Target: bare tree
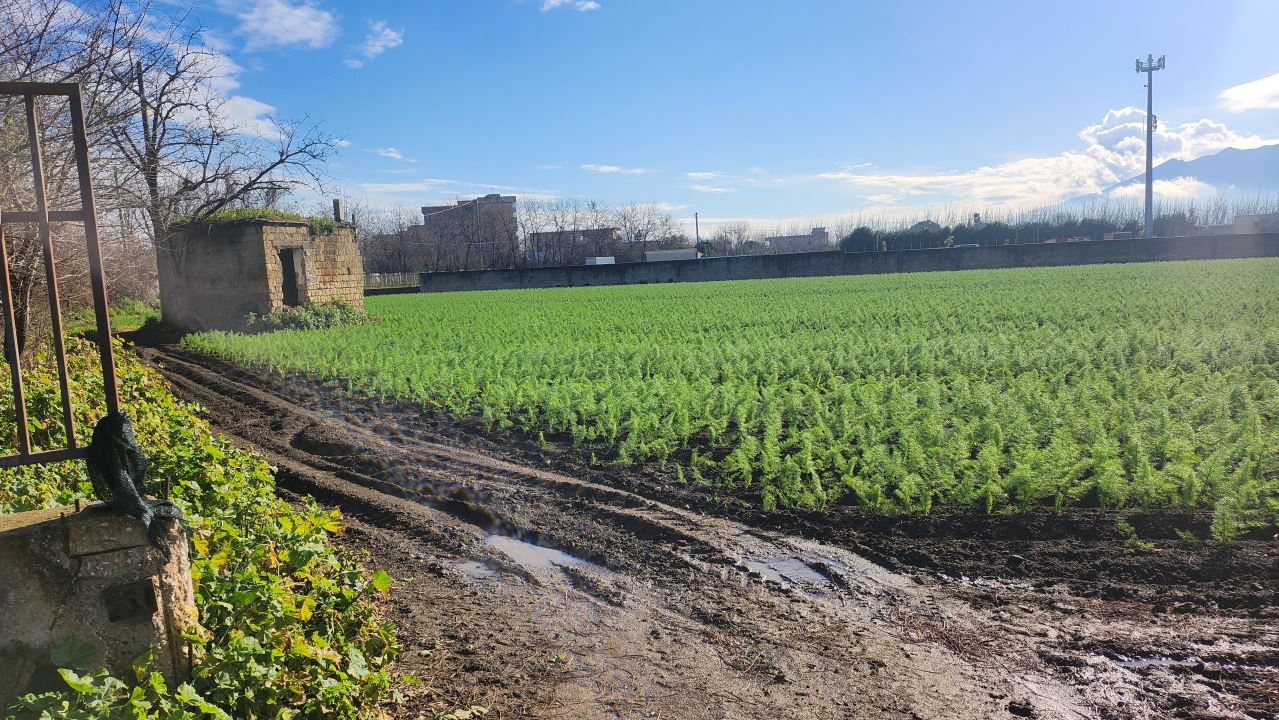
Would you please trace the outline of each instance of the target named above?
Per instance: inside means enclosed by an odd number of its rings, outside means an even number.
[[[86,123],[91,149],[98,149],[105,128],[118,119],[117,98],[103,77],[117,60],[119,49],[137,40],[144,18],[122,0],[104,0],[79,4],[64,0],[0,0],[0,76],[8,80],[54,83],[78,82],[83,86]],[[79,183],[71,147],[69,107],[65,102],[35,98],[33,102],[36,130],[43,146],[44,183],[50,209],[79,208]],[[35,199],[25,102],[22,98],[0,99],[0,207],[7,209],[34,209]],[[40,314],[44,290],[44,247],[34,226],[20,225],[9,228],[8,242],[16,336],[21,350],[26,345],[34,316]],[[87,270],[82,236],[64,237],[61,225],[51,229],[60,278],[65,281]],[[98,167],[99,207],[109,208],[117,204],[113,183],[105,182],[101,171],[110,164]],[[104,242],[104,256],[119,256],[118,249]]]
[[[257,198],[270,205],[297,186],[322,186],[319,168],[336,150],[336,140],[305,119],[288,122],[272,115],[264,120],[236,118],[227,98],[216,89],[227,73],[226,60],[203,45],[200,28],[191,26],[184,15],[170,18],[163,31],[150,33],[124,50],[130,61],[110,74],[128,105],[127,120],[111,127],[111,140],[120,157],[139,179],[140,203],[149,218],[153,239],[165,239],[172,223],[179,217],[199,219]]]

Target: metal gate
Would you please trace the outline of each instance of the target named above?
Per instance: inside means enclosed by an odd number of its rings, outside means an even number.
[[[24,105],[36,206],[34,210],[0,210],[0,289],[4,315],[6,359],[10,372],[17,429],[18,454],[0,457],[0,468],[82,458],[87,450],[76,442],[57,276],[55,252],[51,234],[51,222],[82,222],[84,229],[105,401],[108,413],[119,414],[119,399],[112,347],[106,285],[103,272],[80,85],[70,83],[42,83],[0,82],[0,96],[21,97]],[[27,423],[27,410],[23,390],[21,359],[17,340],[5,228],[18,223],[38,224],[53,333],[53,342],[60,382],[62,420],[68,444],[62,448],[33,448]],[[52,98],[69,104],[74,157],[78,175],[80,208],[75,210],[49,211],[36,103],[42,98]]]

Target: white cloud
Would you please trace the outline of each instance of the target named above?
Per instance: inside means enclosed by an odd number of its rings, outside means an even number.
[[[579,168],[591,172],[609,174],[643,175],[657,172],[656,170],[643,168],[627,168],[614,165],[600,164],[583,164]]]
[[[428,180],[390,183],[360,183],[361,190],[368,192],[397,193],[415,193],[435,191],[441,187],[441,181],[426,179]]]
[[[245,96],[233,96],[226,99],[219,109],[223,118],[228,124],[242,134],[251,135],[268,139],[279,138],[279,132],[269,117],[276,110],[273,106]]]
[[[416,160],[404,156],[401,151],[394,147],[387,147],[383,148],[377,148],[369,151],[380,156],[409,163],[416,163]]]
[[[1253,109],[1279,109],[1279,72],[1275,74],[1229,88],[1221,92],[1219,96],[1225,109],[1235,112]]]
[[[1198,198],[1208,198],[1218,194],[1217,188],[1210,184],[1193,177],[1179,177],[1167,180],[1160,179],[1154,181],[1152,189],[1154,194],[1169,200],[1188,200]],[[1113,198],[1144,200],[1145,183],[1135,183],[1117,188],[1110,193]]]
[[[721,176],[722,173],[706,171],[704,172],[687,172],[686,177],[690,179],[699,180],[710,180]]]
[[[719,194],[736,192],[737,188],[718,186],[713,186],[701,184],[695,184],[689,187],[696,192],[707,193],[712,193]]]
[[[337,23],[333,14],[305,0],[296,3],[291,0],[240,0],[236,2],[222,0],[221,6],[240,20],[237,32],[246,38],[245,49],[250,51],[275,47],[302,45],[312,48],[324,47],[332,43],[338,33]]]
[[[544,0],[541,9],[542,13],[561,8],[570,8],[582,12],[597,10],[602,6],[595,0]]]
[[[349,147],[352,143],[346,139],[340,139],[336,141],[336,146],[343,148]]]
[[[425,178],[415,181],[384,183],[373,182],[360,184],[360,189],[366,192],[379,193],[433,193],[459,195],[472,195],[482,192],[497,192],[516,193],[524,200],[541,199],[548,199],[556,197],[555,191],[550,190],[485,183],[480,183],[443,178]]]
[[[344,65],[351,68],[360,68],[368,61],[382,54],[387,50],[400,46],[403,41],[403,30],[392,30],[385,21],[369,21],[369,31],[364,40],[356,50],[360,56],[359,58],[348,58],[343,61]]]
[[[817,175],[822,179],[838,181],[853,187],[861,198],[882,206],[898,203],[944,202],[954,200],[990,204],[1043,205],[1079,195],[1099,192],[1144,171],[1144,139],[1145,113],[1137,107],[1128,107],[1109,111],[1100,123],[1085,128],[1079,134],[1086,147],[1047,157],[1029,158],[960,172],[920,175],[862,171],[859,166]],[[1173,159],[1190,160],[1230,147],[1255,148],[1278,140],[1236,132],[1223,124],[1205,119],[1178,125],[1163,123],[1155,133],[1155,164]]]

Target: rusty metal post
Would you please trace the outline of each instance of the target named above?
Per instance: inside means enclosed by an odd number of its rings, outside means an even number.
[[[60,295],[57,280],[55,253],[50,229],[47,193],[43,167],[40,130],[36,113],[35,97],[27,94],[24,98],[26,110],[38,226],[43,250],[46,280],[53,334],[54,347],[59,377],[64,429],[68,448],[76,448],[75,431],[64,335],[61,316]]]
[[[18,449],[20,456],[28,456],[31,450],[29,432],[27,425],[26,408],[21,373],[21,354],[17,338],[13,308],[11,285],[6,243],[3,230],[3,216],[0,214],[0,289],[4,294],[5,350],[6,361],[9,365],[15,409]]]
[[[118,386],[115,371],[110,320],[108,310],[108,298],[102,263],[90,164],[80,86],[74,83],[70,90],[69,95],[75,159],[77,166],[93,298],[107,412],[114,415],[120,413]]]

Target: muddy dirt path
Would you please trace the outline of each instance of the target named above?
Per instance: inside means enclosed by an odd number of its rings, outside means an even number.
[[[500,718],[913,718],[1272,717],[1279,704],[1279,626],[1274,609],[1279,576],[1266,538],[1247,540],[1225,556],[1183,549],[1147,560],[1143,566],[1176,568],[1166,583],[1109,581],[1108,573],[1143,563],[1121,552],[1067,560],[1070,531],[1047,527],[1048,544],[1027,541],[1022,527],[993,526],[957,537],[946,528],[847,522],[707,507],[695,493],[651,487],[631,476],[611,476],[517,443],[502,443],[414,410],[346,396],[330,384],[292,382],[172,348],[142,350],[185,397],[204,406],[217,429],[263,451],[278,468],[283,492],[309,495],[343,510],[349,521],[345,539],[398,579],[388,611],[404,643],[400,668],[422,678],[401,714],[481,704]],[[978,573],[984,551],[1006,572]]]

